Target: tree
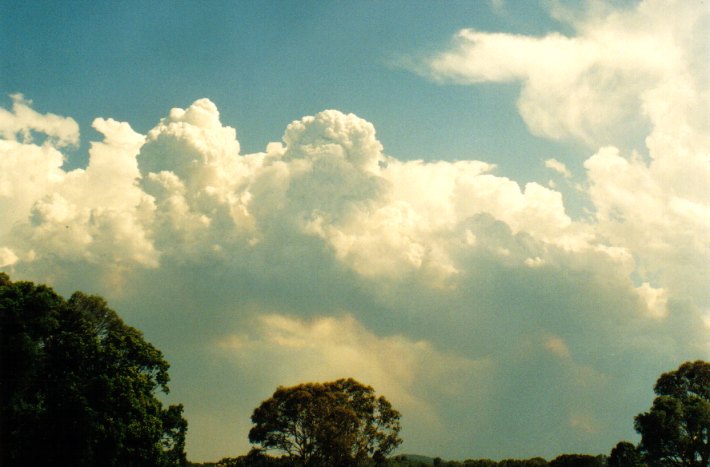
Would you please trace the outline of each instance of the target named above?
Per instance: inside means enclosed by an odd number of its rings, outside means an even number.
[[[292,462],[308,466],[357,466],[365,464],[373,455],[380,458],[390,452],[402,442],[398,435],[400,428],[399,420],[400,415],[383,396],[376,397],[373,388],[362,384],[352,379],[341,379],[333,382],[301,384],[293,387],[279,387],[270,398],[264,401],[255,410],[251,418],[254,425],[248,434],[250,442],[261,445],[266,449],[277,449],[285,452]]]
[[[641,458],[641,455],[636,447],[631,443],[627,441],[621,441],[612,449],[608,461],[608,467],[641,467],[644,465]]]
[[[635,428],[641,435],[640,450],[649,466],[671,466],[706,467],[710,465],[710,363],[701,361],[683,363],[677,370],[662,374],[656,383],[654,390],[657,395],[650,410],[635,417]]]
[[[505,459],[494,465],[498,467],[544,467],[548,466],[548,462],[544,459],[539,457],[536,457],[531,459]]]
[[[597,456],[578,454],[563,454],[549,462],[549,467],[602,467],[606,466],[606,461],[605,456]]]
[[[261,449],[253,448],[247,455],[236,457],[238,458],[224,458],[217,462],[216,467],[266,467],[277,466],[287,467],[292,465],[287,458],[277,458],[266,455]]]
[[[468,459],[463,462],[464,467],[498,467],[499,463],[490,459]],[[548,465],[546,461],[544,465]]]
[[[155,395],[156,391],[168,392],[168,363],[157,349],[143,339],[141,332],[125,324],[101,297],[76,292],[67,301],[48,287],[27,282],[11,282],[6,274],[0,273],[0,437],[0,465],[104,466],[185,465],[184,442],[187,424],[182,415],[183,405],[172,405],[166,409]]]

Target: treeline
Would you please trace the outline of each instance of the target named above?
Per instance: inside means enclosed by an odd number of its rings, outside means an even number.
[[[431,464],[422,462],[413,463],[406,460],[399,460],[395,457],[389,465],[400,467],[422,467],[426,466],[457,467],[545,467],[549,466],[556,467],[607,467],[607,457],[603,455],[596,456],[575,454],[565,454],[555,458],[549,462],[543,458],[539,457],[528,459],[506,459],[497,462],[489,459],[468,459],[464,461],[444,461],[439,458],[434,458]]]
[[[168,364],[161,352],[143,338],[142,332],[125,324],[101,297],[75,292],[67,301],[48,287],[27,282],[12,282],[6,274],[0,272],[0,466],[116,466],[182,466],[259,467],[264,466],[359,467],[379,466],[396,467],[444,466],[453,467],[664,467],[669,466],[710,467],[710,363],[702,361],[686,362],[677,369],[661,375],[653,388],[657,396],[649,410],[634,417],[634,426],[642,440],[636,445],[622,440],[606,455],[565,454],[548,461],[541,458],[496,461],[485,459],[454,461],[391,454],[400,444],[400,413],[371,387],[348,378],[326,383],[305,383],[290,387],[279,387],[253,411],[249,440],[255,447],[248,454],[214,463],[192,464],[187,461],[185,451],[186,422],[182,405],[163,406],[157,394],[168,392]],[[280,452],[279,458],[267,453]]]
[[[249,438],[252,444],[261,445],[245,456],[222,459],[217,465],[222,467],[261,466],[360,466],[417,467],[427,465],[457,467],[537,467],[542,466],[565,467],[710,467],[710,363],[699,361],[683,363],[677,370],[662,374],[653,389],[657,395],[650,410],[634,417],[634,426],[642,437],[638,446],[626,441],[618,442],[608,455],[563,454],[549,461],[542,458],[496,461],[485,459],[458,461],[447,461],[437,458],[428,462],[412,456],[385,457],[399,444],[399,415],[383,397],[375,398],[373,390],[353,380],[342,380],[323,384],[309,383],[287,388],[281,387],[254,412]],[[281,457],[269,457],[263,451],[273,449],[287,453]]]
[[[468,459],[464,461],[445,461],[440,458],[421,460],[421,456],[398,455],[379,462],[371,461],[359,465],[366,467],[483,467],[609,467],[608,457],[604,455],[595,456],[576,454],[566,454],[557,457],[549,462],[543,458],[539,457],[528,459],[508,459],[497,461],[486,459]],[[247,455],[234,458],[225,458],[215,463],[189,464],[194,467],[288,467],[301,464],[296,464],[286,456],[280,457],[268,456],[258,450],[254,450]],[[626,466],[633,467],[633,464],[622,464]]]

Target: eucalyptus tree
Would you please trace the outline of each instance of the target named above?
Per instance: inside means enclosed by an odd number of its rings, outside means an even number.
[[[677,370],[662,374],[656,382],[654,390],[657,395],[649,411],[638,415],[635,419],[635,428],[641,435],[640,450],[646,462],[651,466],[710,467],[710,363],[699,360],[682,364]]]
[[[295,464],[307,466],[358,466],[367,464],[372,459],[381,460],[402,442],[398,435],[400,429],[399,414],[384,396],[377,397],[372,387],[364,385],[352,379],[341,379],[333,382],[300,384],[292,387],[279,387],[272,396],[255,409],[251,418],[254,425],[249,433],[249,441],[266,449],[276,449],[285,453]]]
[[[0,420],[0,465],[105,466],[157,466],[186,464],[184,448],[187,423],[182,415],[183,405],[164,406],[157,396],[158,392],[168,393],[168,363],[159,350],[145,340],[141,332],[125,324],[101,297],[76,292],[67,301],[48,287],[27,282],[11,282],[6,274],[0,273]]]

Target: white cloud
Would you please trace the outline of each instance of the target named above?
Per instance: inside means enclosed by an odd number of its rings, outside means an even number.
[[[286,130],[283,144],[271,143],[263,153],[240,155],[235,129],[221,125],[215,105],[202,99],[185,110],[175,109],[144,137],[123,123],[98,118],[93,124],[105,140],[92,145],[88,167],[64,172],[59,150],[13,139],[3,141],[2,210],[13,223],[0,232],[0,258],[9,273],[51,282],[63,288],[97,291],[130,311],[150,331],[164,336],[177,374],[173,395],[183,398],[197,424],[190,446],[198,453],[247,440],[237,432],[215,436],[209,423],[227,423],[225,416],[247,419],[251,408],[277,385],[352,375],[377,388],[403,410],[407,439],[416,444],[437,443],[463,453],[469,441],[450,437],[445,428],[460,423],[490,447],[483,455],[496,455],[495,432],[512,430],[521,419],[542,419],[552,426],[575,425],[579,430],[558,434],[559,444],[548,449],[570,450],[593,425],[597,446],[622,429],[611,417],[590,417],[598,407],[615,404],[604,399],[616,384],[628,384],[617,371],[619,361],[599,348],[642,362],[638,378],[655,376],[659,362],[706,348],[697,324],[707,297],[700,280],[684,272],[689,263],[676,253],[699,255],[690,263],[696,273],[703,268],[704,203],[676,192],[640,158],[623,158],[615,148],[602,149],[586,163],[596,217],[588,221],[574,220],[566,213],[561,193],[532,182],[525,185],[495,174],[495,166],[482,162],[404,162],[384,156],[371,123],[331,110],[294,122]],[[205,405],[193,372],[212,361],[215,349],[205,351],[204,343],[218,340],[223,353],[239,357],[221,361],[228,367],[207,379],[218,395],[225,391],[224,370],[246,381],[247,399],[228,398],[233,406],[226,414]],[[519,433],[520,442],[506,451],[526,456],[541,441],[529,433]],[[696,239],[678,250],[668,246],[682,237]],[[525,385],[527,397],[521,400],[516,388]],[[558,408],[543,403],[553,393]],[[527,367],[538,368],[539,376],[526,375]],[[548,411],[544,414],[529,408],[528,402]],[[635,406],[622,397],[627,412]],[[422,432],[422,425],[442,428]],[[653,236],[642,229],[653,225]]]
[[[135,156],[143,143],[143,137],[133,132],[128,124],[109,120],[97,119],[94,123],[95,129],[106,136],[103,143],[92,143],[89,167],[66,172],[61,168],[63,156],[57,149],[46,144],[39,146],[27,141],[19,142],[12,139],[3,141],[2,173],[0,205],[7,220],[6,228],[0,231],[0,242],[15,255],[15,262],[54,261],[59,258],[71,261],[79,259],[106,269],[124,270],[133,264],[151,267],[157,266],[157,253],[150,241],[144,222],[151,214],[153,208],[151,199],[138,189],[136,182],[138,174]],[[52,116],[52,121],[64,121],[60,117]],[[18,115],[17,120],[24,121],[24,115]],[[30,108],[26,113],[34,115]]]
[[[623,158],[615,148],[604,148],[585,162],[590,182],[590,195],[596,209],[597,230],[614,244],[624,246],[632,251],[636,258],[638,270],[645,279],[662,276],[662,283],[680,296],[692,297],[705,307],[710,301],[704,279],[710,259],[710,248],[706,240],[710,235],[710,206],[706,198],[702,200],[707,185],[692,187],[693,181],[703,178],[710,185],[710,172],[685,164],[685,158],[676,158],[673,171],[669,172],[661,168],[670,164],[668,160],[673,155],[661,154],[661,159],[648,164],[637,157]],[[703,157],[699,154],[693,158]]]
[[[346,161],[357,168],[370,172],[376,173],[379,167],[378,163],[382,160],[382,146],[375,136],[375,130],[372,124],[352,114],[345,115],[335,110],[326,110],[313,117],[305,117],[299,121],[295,121],[289,125],[283,137],[288,149],[285,156],[289,158],[317,160],[325,157],[331,161],[338,160]]]
[[[12,112],[0,108],[0,135],[7,140],[14,140],[18,135],[24,143],[33,143],[33,131],[49,138],[49,143],[58,147],[63,147],[69,145],[77,145],[79,141],[79,127],[75,120],[69,117],[63,117],[52,114],[40,114],[31,108],[32,102],[25,99],[22,94],[15,94],[11,96],[13,103]]]
[[[633,269],[642,282],[661,281],[663,290],[678,297],[691,297],[702,308],[707,310],[710,299],[703,282],[710,259],[708,244],[710,165],[710,125],[705,115],[710,102],[710,67],[703,57],[710,36],[706,27],[710,18],[710,6],[695,2],[666,2],[647,0],[621,11],[601,2],[591,4],[579,12],[556,3],[553,9],[557,19],[569,25],[576,33],[567,37],[555,32],[542,37],[461,30],[449,49],[433,56],[427,64],[428,74],[439,80],[466,83],[516,81],[522,84],[518,105],[521,115],[533,133],[547,137],[581,139],[590,145],[618,141],[615,146],[604,146],[586,161],[588,193],[596,217],[585,232],[592,235],[598,251],[614,248],[634,257]],[[645,153],[618,149],[630,146],[627,134],[636,131],[645,124],[647,133]],[[542,225],[554,227],[536,237],[551,240],[566,222],[560,213]],[[535,220],[525,223],[497,215],[515,229],[535,233]],[[567,178],[572,175],[563,162],[550,158],[544,165]],[[660,303],[651,299],[648,306],[658,314]],[[551,207],[556,192],[550,191],[545,206]]]
[[[585,450],[602,452],[619,439],[633,436],[631,417],[648,406],[644,399],[656,376],[686,358],[708,358],[707,318],[710,302],[706,281],[710,259],[710,133],[705,115],[708,106],[708,65],[698,58],[698,16],[708,18],[704,7],[648,2],[618,13],[604,8],[570,16],[576,35],[531,37],[463,31],[452,49],[435,57],[431,72],[441,79],[468,82],[513,80],[522,82],[519,110],[533,132],[553,138],[580,138],[598,146],[576,174],[591,209],[584,219],[567,213],[564,192],[500,175],[494,164],[481,161],[405,161],[385,155],[372,124],[354,115],[328,110],[290,123],[281,142],[269,143],[263,153],[241,154],[236,130],[222,123],[217,106],[206,98],[173,110],[144,136],[125,123],[99,118],[93,123],[104,139],[92,145],[86,169],[64,170],[62,148],[79,140],[70,118],[39,114],[17,97],[12,112],[0,111],[0,265],[14,277],[51,282],[64,291],[79,289],[100,293],[164,348],[174,368],[173,397],[185,403],[191,423],[190,452],[205,459],[224,446],[245,446],[249,412],[278,385],[352,375],[375,387],[403,411],[407,442],[433,454],[468,455],[474,437],[482,456],[533,456]],[[625,129],[620,120],[646,123],[646,148],[630,151],[610,138]],[[560,156],[544,164],[567,179],[574,164]],[[423,420],[434,421],[442,428],[438,437]],[[502,445],[498,433],[510,433]]]
[[[15,254],[13,251],[6,247],[2,247],[0,250],[0,267],[4,267],[11,266],[17,262],[19,258]]]
[[[5,232],[26,216],[33,202],[48,192],[52,192],[64,179],[66,174],[61,170],[63,156],[58,150],[50,146],[40,146],[25,144],[12,140],[1,140],[0,145],[0,206],[4,215],[4,220],[0,227],[0,231]]]
[[[565,178],[571,178],[572,174],[571,173],[565,164],[553,158],[545,160],[545,167],[546,167],[560,174]]]
[[[589,11],[587,16],[569,12],[559,15],[577,31],[577,36],[564,36],[558,33],[537,37],[498,33],[488,33],[467,29],[459,32],[449,50],[435,55],[427,64],[427,72],[437,80],[467,83],[520,81],[523,86],[518,104],[521,115],[534,134],[557,139],[573,137],[591,144],[608,141],[611,136],[619,137],[642,122],[639,118],[654,119],[653,94],[667,88],[675,89],[693,85],[688,81],[689,65],[708,66],[688,61],[687,50],[707,40],[707,31],[703,29],[708,13],[708,5],[692,2],[664,2],[651,0],[643,2],[630,11]]]

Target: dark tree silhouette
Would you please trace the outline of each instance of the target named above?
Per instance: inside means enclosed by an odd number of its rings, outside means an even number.
[[[168,365],[160,351],[144,340],[140,331],[126,325],[102,298],[77,292],[67,301],[48,287],[27,282],[11,282],[6,274],[0,273],[0,428],[0,465],[71,466],[145,466],[181,465],[186,463],[184,448],[187,424],[182,415],[182,405],[164,407],[154,394],[159,390],[168,393]]]
[[[645,461],[651,466],[710,467],[710,363],[700,361],[683,363],[677,370],[662,374],[657,381],[654,390],[658,396],[654,400],[650,411],[638,415],[635,419],[635,427],[642,437],[639,447]]]
[[[606,467],[606,461],[604,456],[596,456],[577,454],[564,454],[557,457],[549,462],[549,467]]]
[[[642,461],[640,452],[633,444],[627,441],[620,441],[611,451],[608,461],[608,467],[641,467],[644,465]]]
[[[342,379],[327,383],[309,383],[287,388],[279,387],[272,396],[255,409],[251,419],[254,425],[249,434],[249,440],[266,448],[280,450],[287,454],[292,461],[304,466],[358,466],[369,462],[372,457],[381,458],[401,443],[398,433],[400,429],[399,414],[383,396],[376,397],[373,389],[352,379]]]

